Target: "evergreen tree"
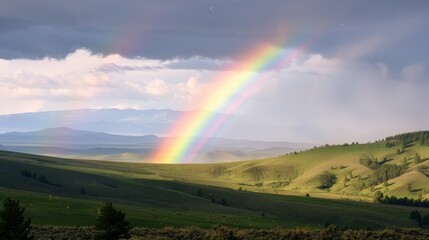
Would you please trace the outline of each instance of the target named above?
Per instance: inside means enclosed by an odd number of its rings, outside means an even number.
[[[413,210],[412,212],[411,210],[410,217],[410,218],[416,220],[420,227],[421,225],[422,227],[422,217],[419,211],[417,210]]]
[[[418,164],[419,163],[421,162],[421,158],[419,154],[417,153],[416,152],[413,158],[414,163]]]
[[[330,173],[326,171],[320,175],[320,180],[321,184],[319,188],[324,189],[326,189],[332,187],[336,182],[337,178],[335,174]]]
[[[130,238],[129,231],[130,229],[129,222],[124,219],[126,214],[121,211],[115,209],[111,202],[106,202],[106,205],[101,208],[98,215],[97,220],[96,229],[101,232],[97,235],[97,239],[110,240],[116,240],[121,238],[126,239]]]
[[[0,212],[0,240],[32,240],[33,236],[30,235],[31,227],[31,221],[29,218],[25,221],[24,214],[25,208],[20,206],[18,201],[13,200],[8,198],[3,201],[3,211]]]
[[[374,193],[373,198],[375,202],[382,202],[383,197],[384,197],[383,193],[382,193],[379,191],[378,191]]]

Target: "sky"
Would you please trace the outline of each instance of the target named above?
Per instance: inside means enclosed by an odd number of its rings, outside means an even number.
[[[0,0],[0,114],[84,108],[117,108],[190,110],[199,108],[223,112],[228,108],[213,108],[199,104],[206,95],[217,94],[220,77],[235,71],[257,75],[258,80],[252,91],[234,92],[244,99],[233,112],[223,128],[223,136],[249,139],[304,142],[339,143],[346,141],[370,141],[401,132],[429,129],[429,110],[428,106],[429,86],[429,1],[344,1],[338,0],[316,1],[200,0],[196,1],[156,0],[91,0],[61,1],[42,0],[34,1]],[[270,46],[286,53],[287,61],[259,69],[233,68],[243,62],[257,60],[244,57],[262,46]],[[220,93],[213,98],[222,99],[228,97]]]

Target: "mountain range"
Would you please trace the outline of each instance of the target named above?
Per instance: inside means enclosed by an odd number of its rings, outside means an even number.
[[[88,131],[76,130],[65,127],[59,127],[27,132],[11,132],[0,134],[0,148],[5,150],[36,154],[82,159],[114,160],[121,161],[136,161],[143,162],[147,160],[151,152],[163,141],[171,141],[171,138],[163,137],[158,137],[154,135],[130,136]],[[305,144],[285,142],[269,142],[220,138],[211,138],[196,158],[196,162],[221,162],[253,159],[276,156],[291,152],[310,148],[311,144]]]
[[[123,134],[128,135],[163,135],[169,128],[181,115],[187,112],[175,111],[167,109],[138,110],[132,109],[78,109],[76,110],[50,111],[0,115],[0,132],[21,131],[35,131],[40,129],[66,127],[76,129],[99,132]]]

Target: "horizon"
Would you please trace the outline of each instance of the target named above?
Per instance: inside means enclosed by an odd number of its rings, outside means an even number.
[[[0,31],[5,33],[0,39],[0,115],[28,112],[61,111],[72,109],[169,109],[175,111],[188,111],[200,108],[211,112],[175,117],[176,126],[153,130],[167,135],[190,136],[189,142],[176,143],[175,152],[184,158],[206,143],[190,139],[202,136],[260,140],[323,143],[339,143],[351,141],[368,142],[399,133],[429,129],[429,112],[425,106],[429,87],[429,59],[426,53],[429,34],[425,31],[429,16],[429,3],[417,1],[363,1],[346,3],[334,0],[326,2],[312,1],[304,4],[295,2],[271,1],[267,4],[256,1],[243,2],[226,0],[197,3],[180,3],[173,1],[165,3],[131,1],[127,4],[111,1],[103,2],[103,10],[98,9],[101,2],[88,3],[84,1],[56,3],[45,2],[20,4],[14,1],[5,1],[0,11]],[[265,16],[256,20],[249,16]]]
[[[243,141],[270,142],[284,142],[301,144],[305,144],[317,146],[330,145],[340,145],[346,143],[350,143],[355,142],[360,144],[371,143],[377,141],[382,140],[386,138],[401,134],[424,131],[428,131],[429,129],[415,129],[410,131],[404,132],[394,132],[389,135],[382,136],[376,137],[372,139],[367,139],[363,141],[354,140],[352,137],[348,140],[343,142],[303,142],[295,141],[292,139],[282,139],[278,140],[266,139],[254,139],[234,137],[220,136],[215,137],[205,136],[199,136],[196,138],[202,138],[225,139]],[[99,131],[87,129],[79,129],[67,126],[54,126],[52,127],[29,130],[1,131],[0,130],[0,135],[8,133],[21,133],[36,132],[55,129],[69,129],[75,131],[79,131],[97,133],[104,133],[113,135],[124,136],[136,137],[153,136],[160,138],[190,138],[185,136],[169,136],[154,134],[136,134],[116,132],[111,132]],[[119,108],[87,108],[85,109],[66,109],[45,111],[29,112],[24,112],[9,114],[0,114],[0,116],[14,115],[27,114],[38,113],[61,112],[67,112],[82,111],[89,110],[87,111],[106,110],[114,110],[125,111],[129,110],[142,111],[172,111],[181,112],[180,110],[166,109],[153,109]],[[194,109],[189,111],[199,111]]]

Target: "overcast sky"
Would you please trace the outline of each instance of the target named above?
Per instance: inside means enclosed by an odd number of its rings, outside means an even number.
[[[271,69],[264,82],[241,106],[223,129],[223,136],[257,139],[314,142],[367,141],[406,131],[429,129],[429,81],[428,77],[429,55],[429,1],[419,1],[300,1],[218,0],[214,1],[140,0],[86,0],[64,1],[40,0],[36,1],[0,0],[0,114],[81,108],[166,108],[184,110],[201,107],[195,104],[201,96],[208,94],[205,89],[216,82],[216,76],[244,59],[240,58],[261,44],[274,46],[289,51],[299,50],[299,54],[281,68]],[[293,40],[283,45],[279,39]],[[302,42],[308,42],[305,48],[301,48]]]

